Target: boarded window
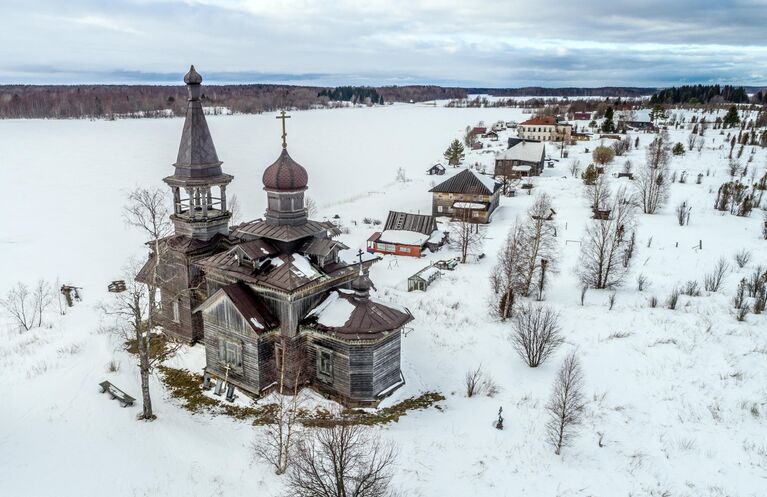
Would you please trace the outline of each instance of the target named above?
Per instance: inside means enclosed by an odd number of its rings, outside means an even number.
[[[174,300],[172,303],[172,307],[173,321],[177,323],[181,322],[180,321],[180,306],[178,300]]]
[[[242,367],[242,348],[240,343],[233,341],[220,338],[219,341],[219,358],[221,362],[231,367]]]
[[[333,352],[327,349],[321,348],[317,348],[317,365],[318,375],[321,379],[328,380],[333,380]]]

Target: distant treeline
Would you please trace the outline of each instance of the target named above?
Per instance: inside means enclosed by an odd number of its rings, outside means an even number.
[[[165,117],[182,115],[186,106],[186,88],[181,86],[137,85],[83,85],[61,86],[6,85],[0,87],[0,118],[52,118],[56,119],[77,118],[150,117]],[[300,110],[323,106],[331,106],[338,100],[365,103],[366,97],[370,97],[370,103],[424,101],[438,99],[466,97],[466,91],[462,89],[431,86],[346,87],[330,88],[284,85],[252,84],[248,85],[204,85],[204,94],[207,106],[216,112],[224,108],[233,113],[249,114],[273,111],[284,108]]]
[[[567,87],[561,88],[525,87],[523,88],[471,88],[467,89],[470,94],[485,94],[495,96],[537,96],[544,97],[548,96],[561,97],[632,97],[649,96],[656,92],[657,88],[625,87],[609,87],[587,88]]]
[[[749,103],[750,101],[745,88],[728,85],[722,86],[718,85],[688,85],[660,90],[651,97],[650,104],[686,104]]]
[[[319,92],[318,96],[322,97],[324,96],[334,101],[339,101],[359,103],[384,104],[384,99],[378,93],[375,88],[367,87],[342,86],[331,89],[326,89]]]

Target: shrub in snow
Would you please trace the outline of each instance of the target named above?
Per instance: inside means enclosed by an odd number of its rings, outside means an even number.
[[[289,495],[295,497],[336,496],[383,497],[392,495],[391,481],[397,456],[396,449],[393,445],[382,440],[370,427],[342,422],[331,427],[311,429],[297,442],[294,460],[290,467],[286,485]]]
[[[43,325],[43,317],[46,311],[53,302],[54,295],[48,282],[42,279],[37,282],[34,288],[30,290],[28,286],[20,282],[10,289],[4,298],[0,299],[0,306],[16,326],[21,330],[26,331]]]
[[[748,249],[742,249],[736,253],[735,253],[733,257],[735,261],[739,268],[743,268],[750,262],[752,254]]]
[[[712,272],[705,275],[703,281],[705,290],[711,292],[718,292],[723,281],[729,269],[729,266],[725,258],[720,258]]]
[[[649,280],[644,273],[642,273],[638,275],[637,280],[637,290],[641,292],[645,290],[644,289],[648,287],[650,283]]]
[[[597,146],[592,153],[592,157],[595,163],[602,165],[610,163],[614,158],[616,154],[614,149],[612,147],[604,146]]]
[[[545,305],[527,304],[514,318],[512,326],[512,343],[516,351],[529,367],[536,367],[543,363],[563,341],[559,324],[560,315]]]
[[[484,380],[484,375],[480,364],[476,369],[470,370],[466,372],[464,379],[465,385],[465,389],[467,397],[472,397],[480,393],[481,387]]]
[[[742,309],[746,305],[746,297],[747,281],[744,277],[738,285],[735,295],[732,300],[733,307],[738,310]]]
[[[679,288],[674,288],[669,296],[667,300],[667,307],[672,310],[675,310],[677,306],[679,297],[680,296],[680,292]]]

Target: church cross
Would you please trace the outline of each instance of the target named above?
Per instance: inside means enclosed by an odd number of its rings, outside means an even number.
[[[285,110],[281,111],[279,116],[275,118],[278,119],[282,120],[282,145],[283,149],[286,149],[287,147],[286,139],[287,135],[286,130],[286,119],[290,118],[292,116],[286,115],[286,114]]]
[[[360,248],[357,255],[359,259],[359,274],[362,275],[362,258],[364,253]]]

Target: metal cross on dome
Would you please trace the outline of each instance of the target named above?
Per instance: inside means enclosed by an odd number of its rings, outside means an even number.
[[[287,115],[285,111],[283,109],[278,117],[277,115],[276,118],[282,120],[282,148],[285,149],[287,148],[286,137],[287,136],[286,129],[286,119],[291,118],[291,116]]]
[[[364,253],[360,248],[357,255],[359,259],[359,263],[361,267],[362,262],[362,258],[364,254]]]

